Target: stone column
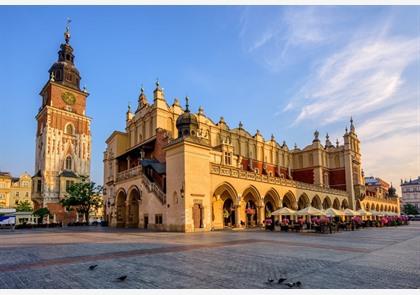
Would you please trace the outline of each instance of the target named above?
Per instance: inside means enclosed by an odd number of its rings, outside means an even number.
[[[264,205],[259,205],[258,207],[257,205],[258,215],[258,222],[259,224],[257,225],[262,225],[264,220],[265,220],[265,209]]]
[[[127,170],[130,169],[131,160],[130,156],[127,156]]]
[[[241,227],[241,222],[240,224],[241,218],[241,212],[242,208],[241,203],[241,197],[242,196],[238,195],[235,203],[235,227]]]
[[[240,217],[241,206],[239,205],[235,205],[235,227],[239,228],[240,226],[241,228],[240,220],[241,222]]]
[[[124,207],[125,213],[125,225],[126,229],[128,227],[130,223],[129,222],[129,215],[130,213],[129,208],[129,204],[127,200],[126,200],[124,204],[125,204],[125,209]]]

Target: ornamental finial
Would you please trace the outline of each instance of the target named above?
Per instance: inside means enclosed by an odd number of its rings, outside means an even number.
[[[186,108],[185,112],[189,112],[189,98],[187,95],[185,98],[186,104]]]
[[[351,132],[355,132],[355,125],[354,127],[352,116],[350,119],[350,130]]]
[[[319,140],[319,134],[318,130],[315,130],[314,135],[314,139],[315,141]]]
[[[70,26],[71,20],[68,16],[67,18],[66,31],[65,30],[64,36],[66,44],[69,44],[70,36],[71,38],[70,31]]]

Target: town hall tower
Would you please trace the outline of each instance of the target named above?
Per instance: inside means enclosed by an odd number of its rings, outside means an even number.
[[[33,179],[33,190],[32,197],[36,208],[47,207],[51,213],[56,215],[58,222],[63,220],[65,213],[58,201],[64,197],[69,186],[84,177],[88,178],[90,173],[91,145],[91,137],[90,128],[91,118],[86,116],[86,103],[88,94],[85,88],[80,89],[80,74],[75,65],[73,49],[70,43],[70,32],[68,24],[64,35],[65,43],[61,44],[58,54],[58,59],[49,70],[49,79],[41,91],[42,103],[36,116],[37,124],[36,137],[35,172]]]

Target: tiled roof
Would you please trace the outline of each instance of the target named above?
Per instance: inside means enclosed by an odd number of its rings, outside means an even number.
[[[59,176],[73,178],[79,178],[79,176],[75,173],[73,171],[67,170],[63,170],[65,171],[61,172]]]
[[[152,160],[144,159],[146,160],[141,160],[141,165],[144,167],[152,167],[152,169],[156,171],[158,174],[162,174],[166,173],[166,164],[163,164],[156,160]]]

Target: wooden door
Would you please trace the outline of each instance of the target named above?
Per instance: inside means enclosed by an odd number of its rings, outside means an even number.
[[[201,212],[201,208],[200,204],[194,204],[193,210],[193,214],[194,228],[200,228],[201,226],[201,218],[202,220]]]

